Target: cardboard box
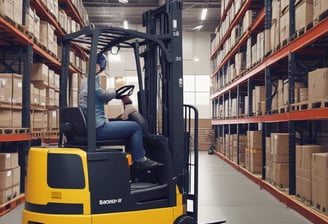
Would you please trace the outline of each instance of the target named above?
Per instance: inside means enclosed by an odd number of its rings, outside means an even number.
[[[20,172],[21,174],[20,166],[18,166],[16,167],[11,169],[12,171],[12,186],[17,185],[21,184],[20,183]]]
[[[49,23],[47,21],[41,20],[40,23],[40,41],[45,47],[49,49],[53,40],[54,40],[54,35],[55,27],[53,26]]]
[[[328,152],[328,146],[318,145],[297,145],[296,148],[296,175],[308,178],[311,178],[312,160],[312,154],[315,153],[319,153]]]
[[[300,94],[300,102],[304,102],[308,100],[308,88],[300,88],[299,92]]]
[[[0,102],[9,103],[11,103],[12,99],[12,90],[13,85],[12,74],[10,73],[0,73]]]
[[[31,115],[31,128],[34,129],[46,129],[48,124],[47,117],[47,113],[45,112],[33,111]]]
[[[311,179],[300,176],[296,176],[296,196],[301,197],[299,198],[303,199],[305,198],[307,200],[312,201],[312,184]]]
[[[296,180],[296,195],[297,195],[302,198],[302,197],[308,200],[312,201],[312,174],[311,176],[312,170],[312,154],[314,153],[327,152],[328,150],[328,146],[314,145],[300,145],[296,146]]]
[[[12,82],[13,86],[12,89],[12,103],[17,104],[22,104],[22,75],[14,74],[12,74],[13,81]]]
[[[283,185],[280,187],[288,187],[289,185],[289,164],[287,163],[273,163],[273,180],[276,184]]]
[[[39,86],[38,84],[42,83],[41,84],[42,87],[47,86],[48,86],[48,79],[49,69],[47,65],[43,63],[34,63],[33,65],[32,63],[32,68],[31,81],[35,81],[40,82],[40,83],[34,83],[35,86]]]
[[[12,110],[10,109],[1,109],[0,107],[0,127],[9,128],[7,127],[12,127]]]
[[[323,209],[328,207],[328,185],[328,181],[321,178],[315,177],[313,177],[312,180],[312,202],[314,206],[314,207],[318,208]],[[324,212],[327,213],[327,211]],[[320,210],[323,211],[325,210]]]
[[[318,204],[321,208],[327,208],[328,202],[328,153],[313,153],[312,156],[312,202],[316,208]]]
[[[59,110],[48,110],[48,130],[51,130],[59,128]]]
[[[289,11],[289,7],[287,8],[285,8],[281,15],[280,22],[280,43],[282,43],[287,40],[289,39],[289,28],[290,24]]]
[[[313,153],[312,156],[312,177],[315,176],[319,178],[321,178],[328,181],[328,153]]]
[[[280,11],[282,12],[286,10],[289,6],[290,4],[290,0],[280,0]]]
[[[247,148],[252,149],[262,149],[262,131],[248,131],[247,134]]]
[[[46,105],[49,106],[55,106],[55,90],[51,88],[47,88],[46,91]]]
[[[23,6],[23,1],[21,0],[15,0],[14,2],[13,19],[17,24],[22,24]]]
[[[12,188],[8,188],[6,189],[0,189],[0,204],[2,204],[11,200],[12,198]]]
[[[272,20],[275,20],[280,18],[281,14],[281,1],[279,0],[272,0]]]
[[[287,133],[271,133],[271,144],[272,154],[281,154],[281,153],[285,154],[287,153],[288,155],[289,147],[289,134]]]
[[[313,18],[313,0],[301,0],[303,1],[299,1],[295,7],[296,12],[295,13],[295,30],[297,31],[302,29],[312,22]]]
[[[39,105],[40,103],[40,96],[39,89],[33,86],[35,85],[32,83],[31,82],[30,93],[31,91],[30,100],[32,105]]]
[[[287,79],[283,81],[283,105],[288,105],[289,101],[289,80]],[[296,90],[304,87],[304,84],[300,82],[295,82],[294,85],[294,89]],[[295,94],[296,99],[297,98],[297,94]],[[295,101],[294,103],[296,103]]]
[[[277,93],[278,97],[277,95],[278,101],[278,108],[280,108],[284,106],[284,95],[283,80],[278,80],[278,86]]]
[[[12,160],[11,158],[12,154],[10,153],[0,153],[0,170],[7,170],[13,167],[12,166],[12,164],[11,166]]]
[[[14,1],[12,0],[0,0],[0,14],[5,17],[6,16],[10,18],[12,20],[14,20]]]
[[[21,128],[22,126],[22,111],[20,110],[13,110],[12,113],[12,126],[10,127],[17,128]]]
[[[8,188],[12,187],[13,179],[13,173],[12,169],[8,169],[10,170],[4,170],[0,171],[0,190],[8,189]]]
[[[328,68],[321,68],[317,69],[308,73],[308,97],[310,101],[321,100],[328,97]]]
[[[313,3],[313,20],[314,20],[318,19],[321,14],[325,12],[328,8],[328,1],[326,0],[314,0]]]

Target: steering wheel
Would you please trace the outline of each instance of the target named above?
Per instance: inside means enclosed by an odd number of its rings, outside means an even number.
[[[133,93],[133,91],[135,87],[134,85],[125,85],[121,87],[116,90],[116,97],[117,99],[121,99],[125,96],[131,96]]]

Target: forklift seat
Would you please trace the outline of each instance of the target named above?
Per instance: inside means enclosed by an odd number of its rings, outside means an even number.
[[[67,147],[79,147],[86,148],[88,144],[88,137],[87,122],[84,113],[80,107],[64,107],[66,108],[61,108],[60,113],[60,122],[61,120],[60,129],[60,144],[62,144],[63,136],[67,138],[66,139],[63,145]],[[114,139],[108,140],[96,141],[96,146],[100,147],[101,146],[115,146],[122,145],[126,146],[128,140],[124,138]]]

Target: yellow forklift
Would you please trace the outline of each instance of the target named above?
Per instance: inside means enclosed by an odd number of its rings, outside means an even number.
[[[26,182],[25,207],[23,211],[22,224],[194,224],[198,223],[198,114],[197,109],[192,106],[183,104],[182,39],[181,21],[182,1],[172,0],[155,10],[151,10],[143,14],[143,23],[147,32],[141,32],[108,26],[88,26],[79,31],[64,36],[62,43],[62,70],[60,84],[60,139],[58,147],[33,147],[29,150]],[[161,165],[145,170],[134,170],[129,161],[129,154],[118,146],[127,144],[127,139],[116,139],[108,141],[96,141],[94,88],[88,88],[88,110],[85,115],[79,107],[69,107],[67,94],[70,84],[70,48],[83,49],[85,55],[88,55],[89,68],[95,68],[98,53],[117,53],[121,49],[128,48],[134,53],[138,82],[138,111],[130,114],[129,119],[138,122],[144,129],[144,143],[147,157],[157,161]],[[120,96],[132,94],[134,86],[124,86],[117,91]],[[88,86],[95,86],[95,69],[89,69]],[[141,66],[143,59],[143,71]],[[223,221],[212,223],[223,223]]]

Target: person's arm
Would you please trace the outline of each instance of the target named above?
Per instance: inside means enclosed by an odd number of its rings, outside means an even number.
[[[107,89],[106,91],[101,88],[98,82],[96,82],[96,96],[100,99],[105,103],[109,103],[108,102],[116,97],[116,93],[115,89],[110,89],[112,88]]]

